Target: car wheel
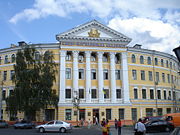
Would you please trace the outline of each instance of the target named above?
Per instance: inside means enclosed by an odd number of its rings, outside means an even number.
[[[167,126],[165,129],[166,132],[169,132],[170,130],[169,126],[168,128]]]
[[[67,132],[66,131],[66,129],[64,128],[60,128],[60,132],[63,133]]]
[[[42,133],[44,132],[44,128],[40,127],[42,128],[39,128],[39,132]]]

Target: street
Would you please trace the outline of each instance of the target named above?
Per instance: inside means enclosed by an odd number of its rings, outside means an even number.
[[[37,129],[15,129],[11,127],[9,128],[0,128],[0,135],[102,135],[101,130],[99,127],[93,127],[90,129],[85,128],[87,127],[81,128],[74,128],[71,132],[65,133],[61,133],[55,132],[55,133],[50,132],[46,133],[39,133],[35,130]],[[134,134],[133,129],[132,127],[123,127],[122,130],[122,135],[132,135]],[[168,135],[171,133],[166,133],[162,132],[164,133],[148,133],[145,135]],[[113,135],[117,135],[117,132],[113,126],[111,129],[111,134]]]

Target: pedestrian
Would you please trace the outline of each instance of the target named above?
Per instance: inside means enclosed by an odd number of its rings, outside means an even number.
[[[98,121],[97,115],[95,118],[95,125],[98,125],[99,122]]]
[[[146,130],[145,126],[142,122],[142,119],[139,119],[137,123],[135,125],[135,135],[144,135]]]
[[[117,124],[118,131],[118,135],[121,135],[121,128],[122,124],[120,119],[118,119]]]
[[[107,133],[109,135],[111,135],[109,122],[108,119],[106,121]]]
[[[118,122],[116,118],[115,117],[114,125],[115,123],[115,127],[116,131],[118,127],[117,125],[117,121]]]
[[[91,123],[92,123],[90,119],[88,121],[88,129],[92,128],[91,127]]]

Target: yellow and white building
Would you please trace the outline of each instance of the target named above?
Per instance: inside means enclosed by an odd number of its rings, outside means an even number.
[[[133,47],[128,47],[128,45],[131,41],[131,39],[124,35],[94,20],[57,35],[56,38],[59,43],[47,44],[28,44],[35,47],[38,52],[36,54],[42,54],[49,50],[53,51],[55,58],[55,62],[59,64],[57,78],[54,84],[54,88],[59,97],[58,109],[49,108],[37,115],[38,120],[48,120],[55,119],[71,121],[76,121],[77,115],[78,119],[93,120],[96,116],[100,121],[103,117],[112,120],[119,118],[126,120],[137,120],[138,117],[162,115],[167,113],[180,111],[180,77],[178,73],[179,69],[177,58],[169,54],[152,50],[142,49],[140,45],[137,44]],[[2,99],[1,106],[3,119],[9,120],[11,118],[5,108],[6,105],[4,99],[13,91],[14,85],[12,82],[11,77],[14,73],[13,66],[17,50],[23,46],[23,42],[20,42],[18,46],[12,45],[10,48],[0,49],[0,62]],[[75,97],[79,99],[79,110],[78,114],[72,102]]]

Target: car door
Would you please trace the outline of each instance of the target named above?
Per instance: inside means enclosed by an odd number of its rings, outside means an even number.
[[[150,131],[158,131],[158,121],[152,121],[150,125],[150,129],[149,127]]]
[[[54,131],[54,121],[51,121],[47,123],[44,127],[46,131]]]
[[[63,122],[61,121],[56,121],[55,124],[55,131],[59,131],[62,126],[63,128]]]

